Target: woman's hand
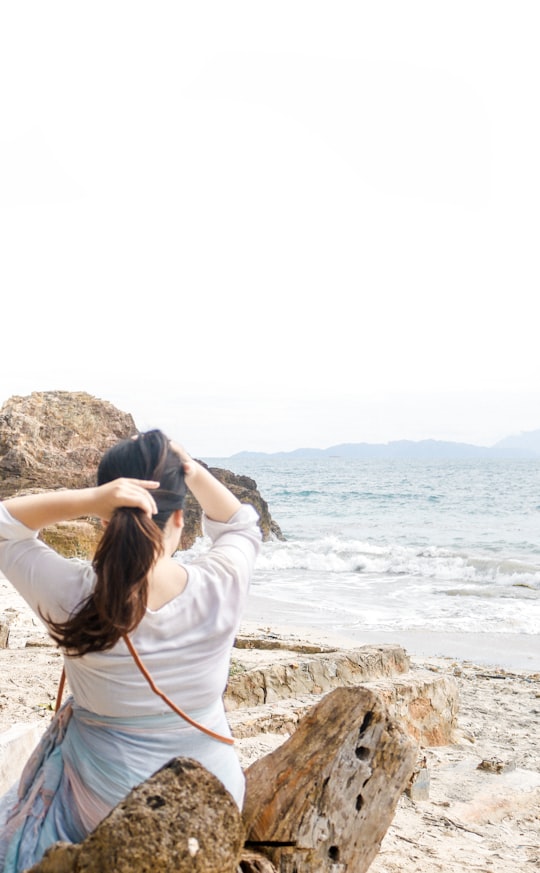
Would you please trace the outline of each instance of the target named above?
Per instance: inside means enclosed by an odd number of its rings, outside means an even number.
[[[124,507],[140,508],[150,517],[159,511],[150,490],[159,488],[159,483],[154,481],[128,478],[120,478],[89,490],[93,491],[92,500],[94,507],[92,513],[107,521],[110,519],[115,510]]]
[[[182,446],[174,441],[170,441],[170,448],[178,455],[182,463],[186,484],[188,484],[190,479],[194,476],[199,465],[193,460]]]

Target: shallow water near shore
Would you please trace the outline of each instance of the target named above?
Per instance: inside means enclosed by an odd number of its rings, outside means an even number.
[[[540,461],[523,460],[469,461],[365,461],[336,458],[314,459],[212,459],[208,462],[253,477],[287,540],[265,543],[257,564],[247,618],[262,622],[303,626],[359,642],[398,642],[418,655],[441,655],[500,665],[509,669],[540,671]]]

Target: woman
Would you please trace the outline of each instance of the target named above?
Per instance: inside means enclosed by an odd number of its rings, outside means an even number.
[[[222,700],[228,674],[230,654],[261,538],[254,508],[241,504],[229,490],[156,429],[117,444],[101,458],[96,487],[17,497],[0,503],[0,569],[43,621],[64,654],[65,671],[72,696],[62,707],[24,771],[17,797],[12,789],[0,804],[0,870],[9,873],[24,870],[39,860],[47,847],[57,840],[80,842],[129,791],[176,755],[195,758],[222,781],[241,808],[245,781],[231,741]],[[102,518],[105,529],[92,564],[63,558],[36,538],[38,530],[48,525],[90,515]],[[174,557],[181,536],[186,485],[202,507],[205,531],[213,543],[209,551],[185,566]],[[155,683],[153,692],[136,661],[137,655]],[[164,696],[187,713],[191,723],[170,709]]]

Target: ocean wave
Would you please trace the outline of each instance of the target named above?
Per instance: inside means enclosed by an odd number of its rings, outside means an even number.
[[[516,598],[522,600],[537,600],[538,589],[530,585],[525,585],[521,583],[515,583],[507,588],[483,585],[481,591],[476,587],[447,588],[442,592],[445,596],[454,597],[478,597],[480,593],[483,598]],[[525,590],[517,594],[512,590],[517,587]]]
[[[326,572],[332,574],[368,574],[380,576],[407,577],[457,584],[470,583],[482,586],[492,586],[502,594],[502,589],[509,589],[509,596],[526,596],[526,592],[540,592],[540,566],[510,558],[470,554],[432,547],[419,550],[395,544],[385,547],[361,541],[329,536],[313,541],[293,541],[264,543],[257,564],[258,569],[265,572],[302,571]]]
[[[357,625],[368,630],[416,630],[475,633],[492,632],[534,634],[540,632],[540,566],[508,556],[481,554],[435,547],[414,548],[397,544],[383,546],[358,539],[330,535],[314,540],[272,541],[263,543],[256,565],[252,586],[253,594],[275,601],[283,611],[328,622],[329,627]],[[181,559],[188,563],[210,547],[210,540],[199,539]]]

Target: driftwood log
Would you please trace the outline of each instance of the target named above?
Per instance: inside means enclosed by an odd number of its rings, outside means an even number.
[[[197,762],[186,758],[176,758],[131,792],[83,842],[77,845],[58,843],[49,849],[41,861],[27,873],[174,873],[233,873],[237,870],[244,837],[241,815],[233,798],[218,779]]]
[[[329,694],[303,718],[292,737],[272,753],[252,764],[247,771],[247,790],[243,816],[247,833],[246,846],[267,856],[280,873],[365,873],[378,851],[383,837],[392,819],[397,802],[407,783],[416,762],[417,746],[396,722],[391,720],[379,695],[363,687],[337,688]]]

